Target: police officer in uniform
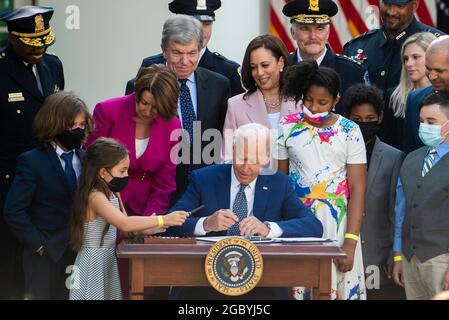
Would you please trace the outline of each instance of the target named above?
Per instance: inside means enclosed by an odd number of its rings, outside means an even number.
[[[419,4],[419,0],[382,0],[380,3],[380,12],[382,20],[382,26],[378,29],[371,30],[348,42],[344,47],[344,53],[352,59],[364,65],[369,71],[371,83],[375,85],[385,92],[390,88],[396,87],[399,83],[402,67],[400,53],[403,44],[409,36],[421,32],[431,32],[438,36],[443,33],[439,30],[418,22],[414,16]]]
[[[367,72],[362,66],[343,55],[335,54],[328,44],[331,18],[338,13],[338,6],[331,0],[294,0],[285,5],[283,9],[284,15],[291,18],[291,33],[297,44],[298,48],[295,52],[291,53],[292,63],[298,63],[303,60],[314,59],[321,66],[330,68],[337,72],[341,80],[341,90],[340,95],[343,95],[347,88],[356,83],[369,83],[369,77]],[[336,107],[336,112],[340,114],[344,113],[342,104],[338,103]]]
[[[194,17],[202,23],[203,35],[203,48],[201,52],[201,56],[199,66],[222,75],[229,79],[231,86],[231,92],[232,96],[240,94],[244,92],[241,80],[240,71],[240,65],[237,63],[228,59],[216,52],[213,53],[206,47],[212,35],[212,27],[215,20],[215,11],[221,7],[221,0],[174,0],[169,5],[169,9],[172,13],[189,15]],[[148,57],[143,60],[141,67],[147,67],[153,64],[165,64],[166,62],[162,54]],[[134,91],[134,79],[128,82],[125,94],[129,94]]]
[[[53,14],[53,9],[48,7],[26,6],[11,11],[0,13],[0,21],[6,22],[9,34],[7,47],[0,50],[0,213],[0,250],[1,254],[0,265],[0,299],[23,298],[23,294],[20,289],[23,276],[20,261],[16,261],[20,254],[19,244],[10,232],[3,219],[3,209],[6,196],[14,178],[17,156],[33,148],[32,135],[32,124],[35,116],[46,97],[64,88],[64,80],[62,63],[56,56],[46,53],[48,47],[55,43],[55,36],[49,22]]]

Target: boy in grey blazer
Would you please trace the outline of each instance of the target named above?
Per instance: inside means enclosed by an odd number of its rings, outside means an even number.
[[[374,86],[354,85],[347,90],[343,102],[345,109],[345,115],[360,126],[366,144],[368,164],[368,180],[365,205],[365,210],[361,232],[362,249],[367,289],[367,296],[369,300],[386,299],[405,299],[404,291],[395,285],[390,279],[389,270],[393,260],[391,256],[393,241],[394,209],[397,179],[404,156],[403,152],[381,141],[376,135],[379,129],[383,119],[384,100],[381,91]]]

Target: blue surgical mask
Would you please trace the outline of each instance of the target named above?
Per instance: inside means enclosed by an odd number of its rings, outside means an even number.
[[[422,123],[421,124],[419,130],[419,136],[422,142],[427,146],[435,148],[439,146],[443,141],[444,143],[445,137],[449,132],[449,131],[443,136],[442,137],[441,132],[442,126],[437,125],[433,125]],[[445,123],[446,125],[449,121]]]

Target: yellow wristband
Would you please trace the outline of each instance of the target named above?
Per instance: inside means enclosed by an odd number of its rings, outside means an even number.
[[[402,256],[394,256],[394,262],[401,262],[403,260]]]
[[[158,227],[164,227],[165,223],[164,220],[165,219],[161,216],[156,217],[158,218]]]
[[[356,235],[348,233],[345,234],[345,239],[351,239],[357,241],[359,240],[359,237]]]

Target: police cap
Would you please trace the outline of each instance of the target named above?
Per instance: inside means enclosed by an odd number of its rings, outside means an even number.
[[[294,22],[302,24],[328,24],[331,22],[331,18],[338,13],[338,8],[333,0],[293,0],[285,5],[283,9],[284,15],[291,18],[291,22]]]
[[[49,23],[54,11],[51,7],[28,6],[24,6],[19,8],[9,11],[0,14],[0,21],[6,22],[9,32],[13,35],[17,36],[21,42],[27,45],[35,47],[46,47],[52,45],[56,39],[53,31],[49,24]]]
[[[169,9],[172,13],[179,14],[183,14],[193,16],[200,21],[208,22],[209,21],[215,21],[215,11],[221,7],[221,0],[173,0],[169,5]]]

